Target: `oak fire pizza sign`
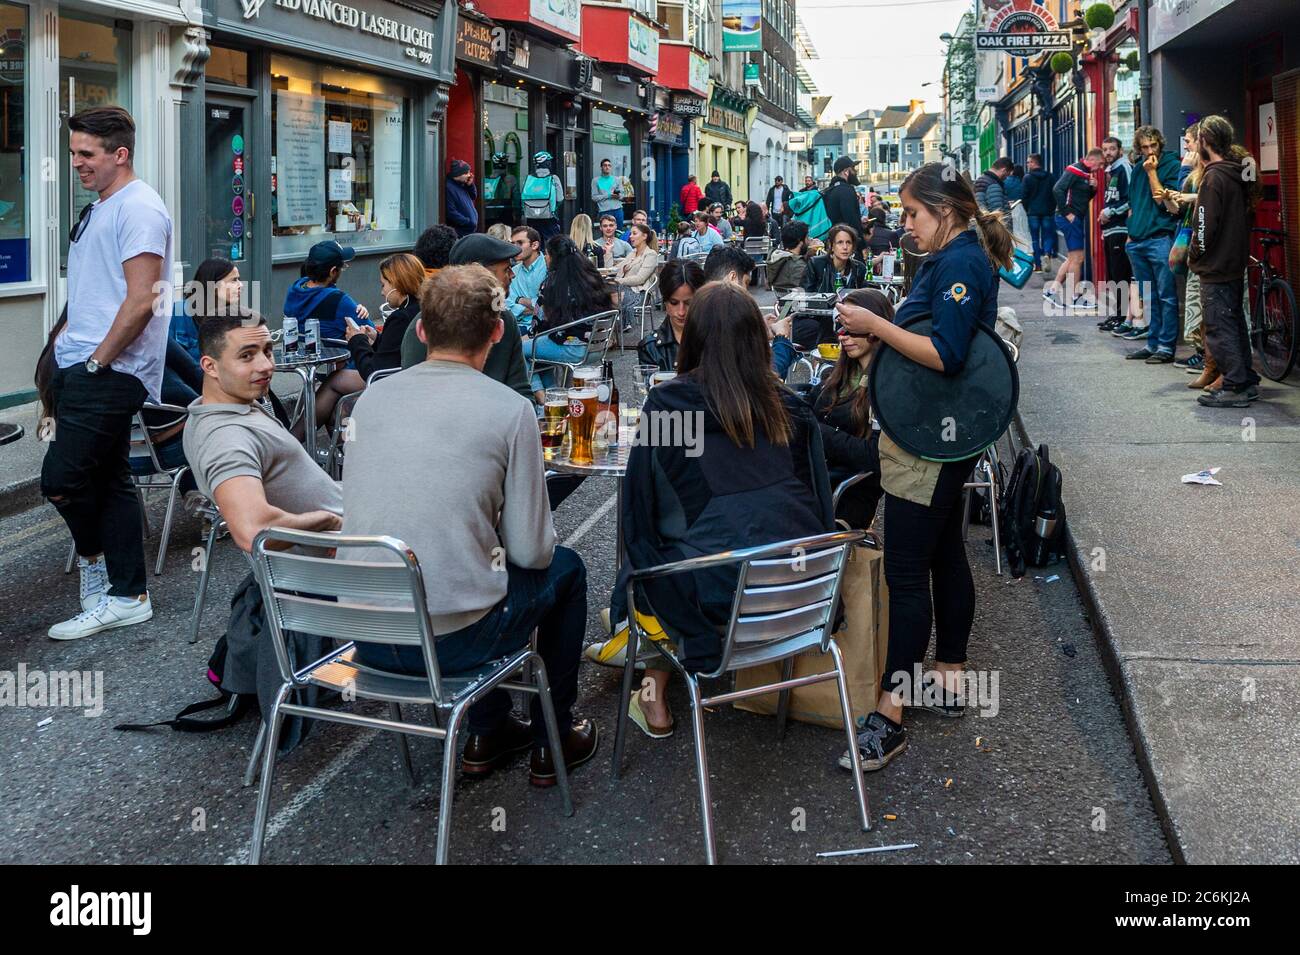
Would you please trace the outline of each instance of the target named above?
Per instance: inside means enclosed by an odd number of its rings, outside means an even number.
[[[1069,51],[1073,43],[1069,31],[1059,30],[1055,16],[1037,0],[985,0],[983,7],[987,19],[986,28],[976,32],[976,50],[982,52],[1003,52],[1019,57],[1033,56],[1045,52]]]

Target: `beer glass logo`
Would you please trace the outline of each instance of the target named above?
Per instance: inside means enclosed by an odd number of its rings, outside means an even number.
[[[581,417],[584,413],[585,408],[582,401],[571,397],[569,405],[569,414],[573,417]]]

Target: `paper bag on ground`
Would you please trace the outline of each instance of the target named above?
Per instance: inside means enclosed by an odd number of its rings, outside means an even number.
[[[888,627],[888,602],[881,550],[865,545],[851,547],[842,585],[842,597],[845,613],[844,624],[834,636],[843,656],[845,675],[855,720],[866,717],[875,708],[886,658]],[[789,711],[791,719],[834,728],[843,728],[836,681],[832,679],[792,690]],[[737,671],[735,681],[736,689],[755,687],[781,680],[781,663]],[[834,670],[831,654],[810,653],[795,658],[794,677]],[[779,695],[775,693],[740,700],[735,705],[741,709],[762,714],[775,714]]]

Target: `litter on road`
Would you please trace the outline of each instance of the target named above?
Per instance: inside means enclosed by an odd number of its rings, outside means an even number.
[[[824,852],[815,853],[817,858],[824,858],[884,852],[918,848],[918,844],[910,843],[896,845]]]
[[[1191,474],[1182,475],[1182,483],[1189,484],[1196,484],[1216,486],[1223,486],[1221,482],[1213,477],[1222,469],[1219,467],[1213,467]]]

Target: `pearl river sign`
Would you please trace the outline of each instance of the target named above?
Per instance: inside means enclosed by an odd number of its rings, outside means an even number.
[[[432,63],[436,32],[418,23],[365,10],[334,0],[232,0],[240,11],[242,21],[248,24],[259,21],[264,13],[285,11],[284,16],[297,16],[353,30],[402,45],[406,57],[421,63]],[[416,11],[390,4],[395,14],[408,16]],[[433,21],[430,17],[426,22],[432,27]]]

